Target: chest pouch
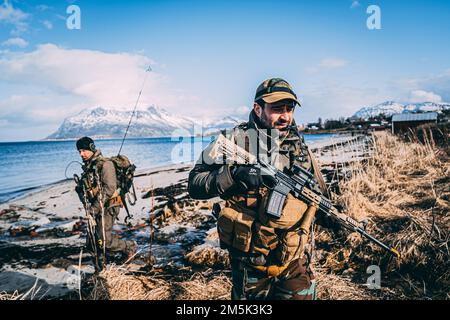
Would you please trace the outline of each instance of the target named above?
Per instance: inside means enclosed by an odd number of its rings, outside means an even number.
[[[220,213],[218,218],[217,225],[220,242],[222,248],[232,247],[245,253],[249,252],[251,248],[252,236],[253,231],[252,230],[255,219],[255,213],[251,210],[245,208],[235,204],[233,204],[223,208]]]

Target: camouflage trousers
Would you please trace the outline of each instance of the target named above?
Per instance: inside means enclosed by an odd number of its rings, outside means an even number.
[[[113,235],[112,232],[114,223],[118,216],[120,211],[120,207],[114,207],[105,211],[104,218],[102,219],[101,213],[97,213],[95,216],[96,223],[94,236],[97,243],[98,249],[99,247],[101,252],[103,244],[103,240],[105,242],[106,252],[122,252],[126,253],[134,245],[134,241],[129,241],[121,240],[118,235]],[[87,247],[92,248],[90,237],[88,235],[87,240]],[[103,222],[104,220],[104,231],[103,228]]]
[[[232,278],[233,287],[232,290],[232,300],[316,300],[316,283],[312,272],[309,267],[308,259],[304,257],[293,260],[286,269],[277,277],[269,277],[264,273],[255,269],[245,262],[240,258],[231,258]]]

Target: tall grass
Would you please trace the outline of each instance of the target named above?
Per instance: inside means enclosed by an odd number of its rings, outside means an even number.
[[[345,207],[348,214],[360,220],[365,219],[369,220],[368,231],[383,241],[397,248],[403,257],[399,261],[388,256],[380,249],[363,241],[353,234],[346,239],[347,245],[336,248],[322,262],[322,266],[329,272],[342,273],[349,269],[363,272],[369,263],[380,265],[387,276],[386,289],[395,288],[393,298],[449,298],[448,293],[450,287],[449,249],[450,167],[448,151],[436,147],[432,139],[426,139],[424,143],[412,143],[406,142],[386,132],[373,135],[373,145],[374,151],[371,158],[367,161],[351,164],[351,178],[340,182],[341,193],[337,200]]]

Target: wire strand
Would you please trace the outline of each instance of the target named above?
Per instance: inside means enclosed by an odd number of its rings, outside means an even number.
[[[139,92],[134,108],[127,127],[123,138],[121,144],[118,154],[118,156],[120,155],[122,148],[128,132],[130,126],[133,118],[143,90],[149,74],[152,70],[150,65],[146,71],[146,75],[143,82],[141,89]]]

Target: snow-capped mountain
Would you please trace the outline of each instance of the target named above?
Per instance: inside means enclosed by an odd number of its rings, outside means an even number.
[[[353,117],[366,119],[377,116],[383,114],[387,116],[392,116],[393,114],[404,113],[428,112],[432,111],[437,112],[441,112],[450,109],[450,103],[437,103],[431,102],[403,104],[392,101],[388,101],[374,106],[368,107],[363,107],[353,115]]]
[[[439,113],[444,111],[450,109],[450,104],[448,103],[439,103],[429,102],[425,102],[423,103],[409,104],[405,105],[404,113],[405,112],[437,112]]]
[[[223,118],[215,121],[209,121],[206,125],[207,128],[211,130],[215,129],[219,130],[227,128],[231,128],[242,122],[247,120],[236,118],[238,117],[231,116],[227,116]]]
[[[47,137],[47,139],[74,139],[84,136],[89,136],[99,138],[119,138],[123,136],[133,111],[122,111],[110,109],[103,107],[86,109],[74,116],[66,118],[56,132]],[[143,111],[136,110],[131,125],[128,132],[128,137],[166,137],[171,136],[174,131],[179,129],[193,133],[194,124],[201,125],[201,121],[189,117],[172,115],[164,109],[156,106],[151,106]],[[203,124],[203,130],[215,131],[232,127],[243,121],[232,117],[226,117],[222,119],[216,119],[210,120]]]

